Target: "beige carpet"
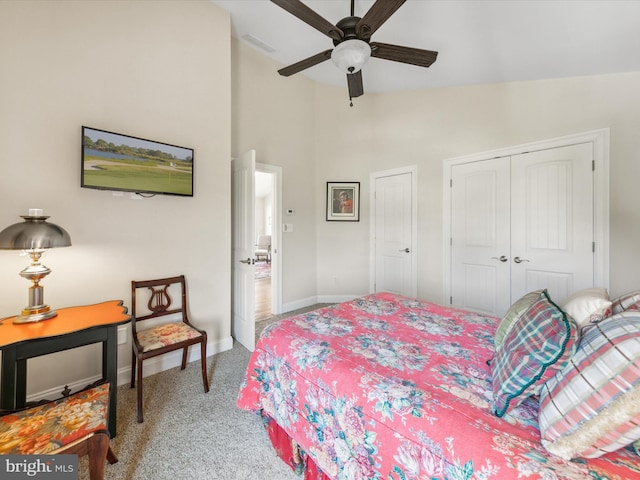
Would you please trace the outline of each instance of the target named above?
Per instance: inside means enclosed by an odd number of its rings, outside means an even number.
[[[136,390],[124,385],[118,387],[117,436],[111,440],[111,447],[120,462],[105,467],[105,479],[126,480],[130,479],[177,480],[207,479],[218,480],[294,480],[299,479],[288,466],[276,456],[259,417],[236,407],[235,402],[251,353],[235,342],[233,349],[209,358],[208,367],[211,391],[205,395],[198,361],[190,363],[184,371],[174,368],[144,379],[144,410],[145,420],[141,425],[136,422]],[[257,325],[257,331],[273,321],[290,315],[322,306],[316,306],[274,317]],[[80,462],[80,480],[88,480],[88,464],[85,456]]]

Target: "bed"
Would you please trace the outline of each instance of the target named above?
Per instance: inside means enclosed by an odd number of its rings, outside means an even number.
[[[379,293],[284,319],[265,328],[251,357],[237,401],[238,407],[260,414],[278,455],[307,479],[383,479],[390,480],[429,479],[627,479],[640,478],[640,456],[630,449],[621,448],[595,458],[564,459],[551,453],[543,446],[538,422],[539,395],[528,395],[513,405],[499,418],[496,414],[492,363],[497,361],[494,339],[500,319],[387,293]],[[575,352],[565,345],[566,354]]]

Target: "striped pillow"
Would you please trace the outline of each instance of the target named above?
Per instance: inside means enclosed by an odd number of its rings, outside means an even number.
[[[628,445],[640,439],[640,312],[628,311],[611,316],[586,331],[576,353],[566,367],[545,384],[541,391],[539,421],[543,445],[549,452],[566,459],[579,457],[594,458]]]
[[[640,291],[632,291],[617,298],[612,301],[612,313],[616,314],[628,310],[640,310]]]
[[[496,352],[492,366],[494,399],[493,406],[495,415],[501,417],[506,413],[508,408],[517,406],[527,397],[538,393],[541,385],[554,375],[557,370],[562,369],[575,350],[578,331],[575,322],[551,301],[546,291],[543,291],[541,296],[515,323]]]

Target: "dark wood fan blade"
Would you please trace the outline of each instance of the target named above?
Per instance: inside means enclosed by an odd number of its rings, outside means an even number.
[[[356,29],[359,38],[366,39],[370,38],[373,33],[399,8],[404,4],[406,0],[377,0],[357,24]]]
[[[300,1],[298,0],[270,0],[274,3],[312,27],[333,39],[340,41],[343,39],[344,34],[341,29],[332,24]]]
[[[347,74],[347,80],[350,98],[358,97],[364,94],[363,82],[362,77],[362,71],[360,70],[353,74]]]
[[[331,53],[333,49],[329,49],[322,52],[307,58],[296,63],[283,68],[277,71],[281,76],[289,76],[299,72],[313,66],[323,62],[331,58]]]
[[[428,67],[436,61],[438,52],[388,44],[375,42],[371,42],[371,56],[383,59],[415,65],[424,67]]]

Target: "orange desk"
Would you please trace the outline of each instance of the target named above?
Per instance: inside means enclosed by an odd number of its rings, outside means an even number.
[[[116,403],[117,367],[117,326],[129,322],[131,317],[126,314],[127,309],[122,305],[122,301],[115,300],[92,305],[59,309],[57,317],[33,323],[13,324],[13,318],[5,319],[0,326],[0,348],[2,352],[2,362],[0,376],[1,388],[0,409],[12,410],[24,407],[26,402],[27,359],[95,343],[102,343],[102,378],[111,382],[109,413],[109,430],[112,438],[116,436]]]

